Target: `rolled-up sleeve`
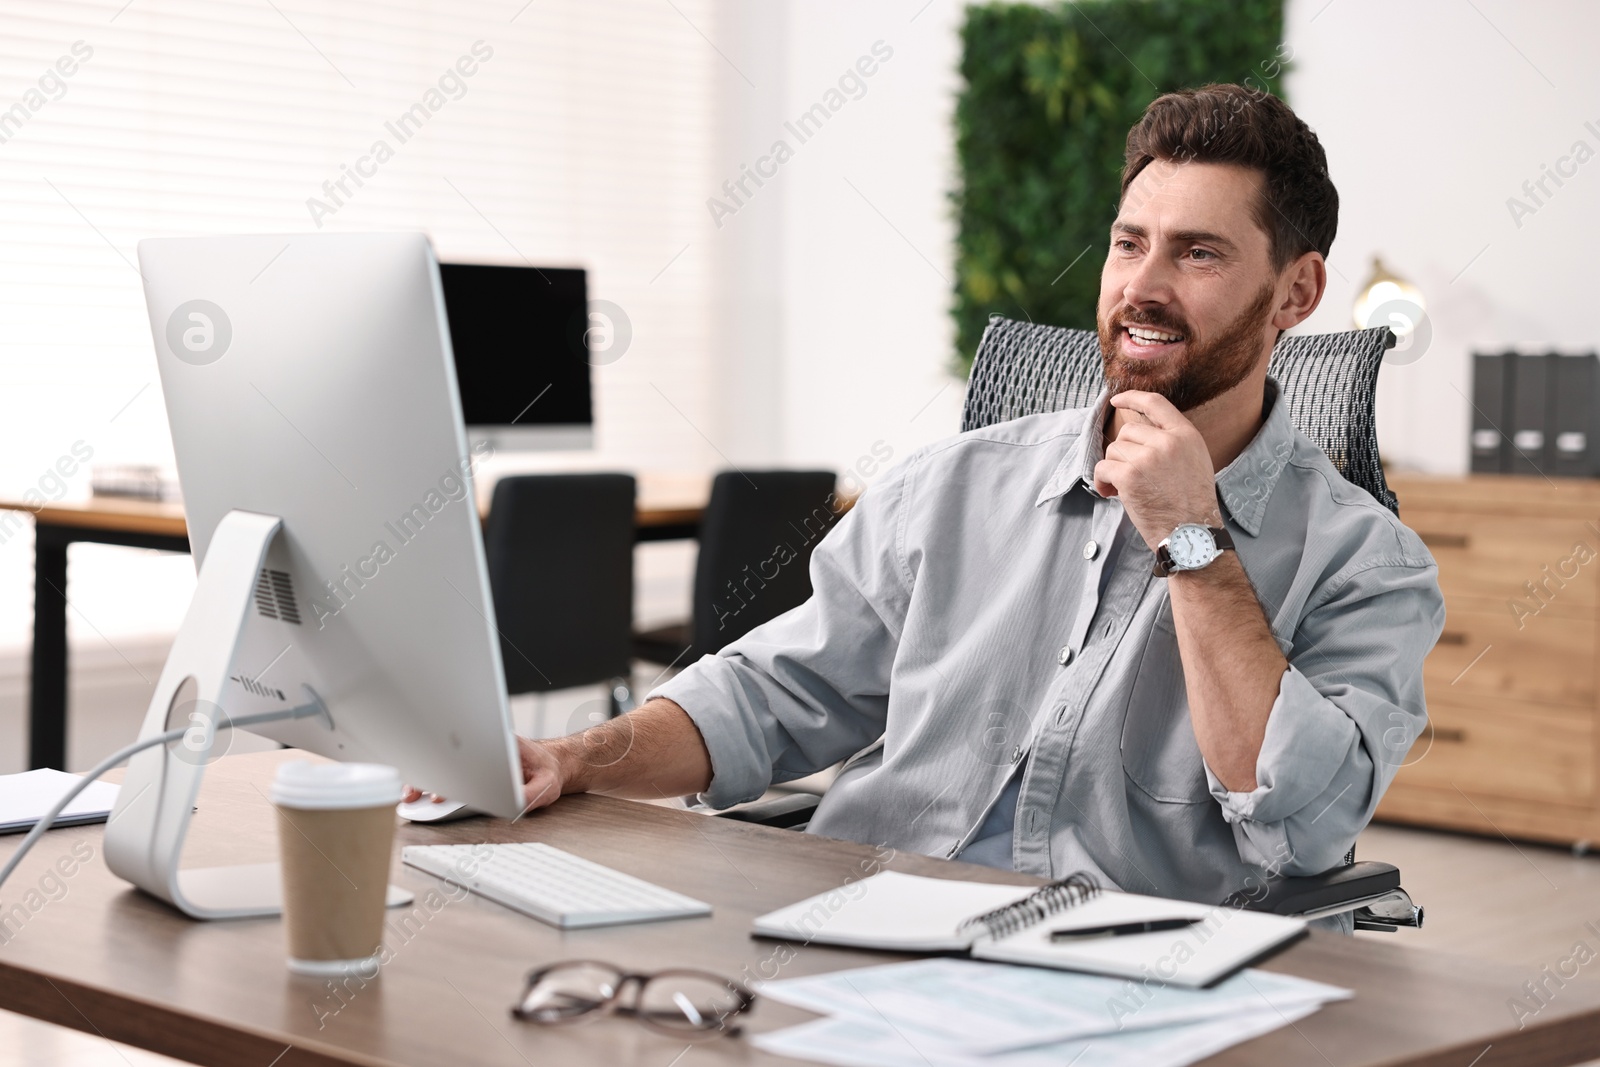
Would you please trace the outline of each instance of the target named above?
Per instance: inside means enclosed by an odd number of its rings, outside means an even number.
[[[1338,864],[1367,823],[1426,722],[1422,664],[1443,629],[1444,608],[1433,562],[1425,557],[1368,561],[1329,582],[1321,601],[1306,613],[1292,639],[1289,669],[1282,675],[1256,766],[1256,788],[1248,792],[1229,791],[1207,766],[1210,790],[1232,828],[1241,859],[1276,874],[1317,874]]]
[[[707,655],[647,695],[669,698],[684,708],[699,730],[710,754],[713,778],[702,800],[716,809],[758,798],[770,784],[802,777],[827,767],[872,743],[884,731],[890,676],[909,601],[912,576],[898,547],[909,479],[916,455],[882,476],[818,544],[808,567],[814,594],[805,603],[751,631],[716,654]]]

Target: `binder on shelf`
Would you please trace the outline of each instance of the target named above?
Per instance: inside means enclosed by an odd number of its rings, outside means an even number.
[[[1552,404],[1553,366],[1554,356],[1547,354],[1530,354],[1520,353],[1510,360],[1514,368],[1510,410],[1510,450],[1507,467],[1509,473],[1528,475],[1545,475],[1552,468],[1553,448],[1548,422]]]
[[[1470,470],[1474,473],[1505,473],[1509,468],[1512,372],[1514,353],[1478,353],[1473,355],[1473,373],[1470,451]]]
[[[1600,475],[1600,358],[1592,353],[1551,356],[1553,385],[1548,426],[1549,430],[1550,462],[1546,472],[1552,476],[1593,477]]]

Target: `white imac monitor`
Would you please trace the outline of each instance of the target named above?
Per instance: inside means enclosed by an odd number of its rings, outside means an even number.
[[[497,453],[589,449],[594,447],[591,382],[590,321],[585,270],[572,268],[444,263],[440,271],[464,419],[471,442]]]
[[[225,745],[229,720],[276,711],[301,716],[250,730],[335,760],[391,763],[413,784],[502,817],[520,813],[520,776],[471,476],[473,458],[465,434],[437,262],[425,235],[397,233],[206,237],[142,241],[138,252],[199,583],[143,724],[143,737],[195,723],[194,742],[151,749],[134,757],[105,840],[111,870],[196,917],[228,917],[276,911],[277,878],[243,868],[178,870],[178,854],[202,768]]]

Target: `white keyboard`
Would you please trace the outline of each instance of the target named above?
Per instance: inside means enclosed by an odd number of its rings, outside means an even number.
[[[712,911],[710,905],[541,843],[411,846],[402,849],[403,862],[519,912],[561,928],[591,927],[707,915]]]

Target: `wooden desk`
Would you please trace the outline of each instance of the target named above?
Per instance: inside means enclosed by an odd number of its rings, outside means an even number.
[[[67,631],[67,549],[75,541],[179,552],[190,550],[182,505],[103,497],[85,500],[51,503],[37,510],[18,500],[0,498],[0,528],[13,529],[18,516],[4,512],[25,512],[33,516],[36,529],[34,618],[30,673],[29,724],[29,768],[66,767],[68,664]],[[709,476],[660,472],[639,472],[636,517],[638,541],[693,539],[711,487]]]
[[[507,1014],[525,971],[541,963],[589,956],[639,970],[689,964],[732,976],[777,970],[785,977],[884,962],[895,956],[754,940],[747,933],[754,915],[859,877],[880,854],[868,847],[600,797],[574,797],[516,823],[478,819],[436,828],[402,826],[399,844],[541,840],[708,901],[713,917],[564,933],[470,895],[452,902],[427,893],[442,884],[397,863],[393,877],[418,893],[418,905],[390,913],[387,944],[393,958],[377,979],[336,993],[326,982],[288,974],[279,919],[194,923],[113,878],[100,857],[101,827],[66,829],[50,833],[3,890],[9,907],[46,879],[39,907],[0,931],[0,1007],[201,1064],[294,1067],[335,1064],[524,1067],[529,1064],[674,1065],[686,1046],[622,1018],[569,1028],[541,1028],[515,1021]],[[1314,933],[1263,966],[1355,989],[1356,997],[1205,1061],[1213,1067],[1298,1064],[1483,1066],[1576,1064],[1600,1049],[1600,990],[1572,982],[1519,1032],[1506,1004],[1529,976],[1521,971],[1405,947],[1402,933],[1385,942]],[[211,768],[191,830],[190,863],[261,862],[275,857],[275,826],[264,794],[274,766],[294,753],[270,752],[224,758]],[[886,866],[906,872],[1015,883],[1036,881],[1007,872],[903,854],[889,856]],[[688,1065],[776,1063],[741,1041],[724,1039],[699,1045],[685,1057]],[[798,1010],[763,1000],[749,1019],[754,1032],[808,1019]],[[47,880],[49,868],[74,850],[93,857],[57,883]],[[0,840],[0,856],[17,845],[12,837]]]

